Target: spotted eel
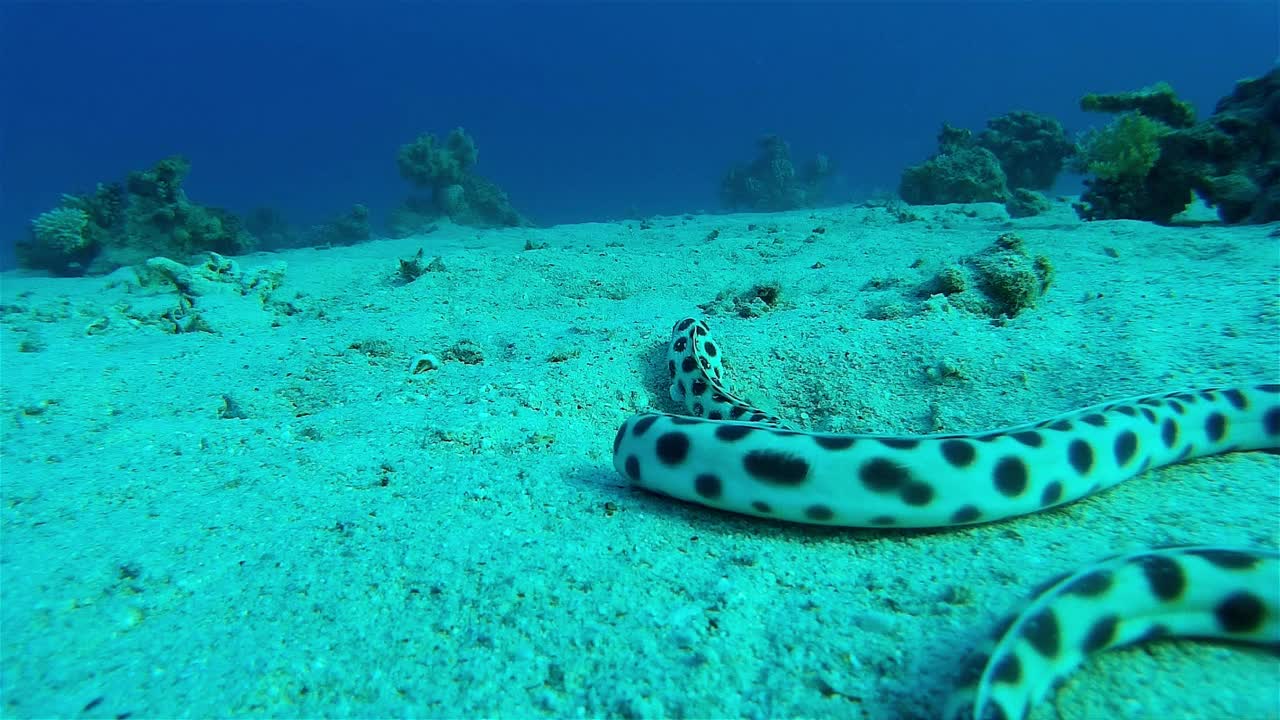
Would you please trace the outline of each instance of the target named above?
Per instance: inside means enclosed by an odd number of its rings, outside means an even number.
[[[1265,384],[1169,392],[1109,402],[1038,421],[987,432],[922,435],[833,434],[801,431],[733,394],[724,379],[720,351],[703,319],[685,318],[675,324],[668,350],[671,398],[682,403],[690,415],[644,413],[631,417],[618,429],[614,444],[614,467],[633,484],[646,490],[725,511],[794,522],[853,527],[939,527],[984,523],[1044,510],[1092,495],[1152,468],[1219,453],[1280,448],[1280,384]],[[1150,550],[1105,560],[1044,585],[1021,612],[1000,627],[991,646],[968,669],[948,706],[948,718],[1023,718],[1032,705],[1091,652],[1160,636],[1204,636],[1280,646],[1280,560],[1272,550],[1196,546]]]

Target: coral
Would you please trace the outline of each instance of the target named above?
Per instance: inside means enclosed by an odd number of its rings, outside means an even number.
[[[1074,146],[1067,138],[1061,123],[1054,118],[1026,111],[1016,111],[988,120],[986,129],[976,138],[976,144],[989,150],[996,156],[1006,176],[1008,187],[1044,190],[1052,187],[1066,160],[1074,151]]]
[[[131,172],[127,179],[126,188],[131,195],[151,199],[162,205],[172,205],[187,201],[181,185],[190,169],[190,163],[185,157],[175,155],[162,160],[149,170]]]
[[[182,156],[173,156],[158,162],[151,170],[130,172],[125,186],[129,194],[122,236],[112,243],[110,262],[115,265],[136,263],[155,256],[171,256],[184,259],[195,253],[209,251],[224,254],[241,254],[256,248],[256,238],[246,231],[237,216],[225,209],[208,207],[188,200],[182,184],[191,165]]]
[[[256,239],[244,229],[238,217],[227,210],[203,206],[188,200],[181,186],[191,164],[179,155],[162,160],[149,170],[132,172],[124,183],[99,184],[92,195],[63,195],[59,208],[50,212],[85,220],[79,227],[75,253],[49,253],[47,229],[40,229],[42,215],[33,225],[32,242],[21,244],[19,260],[23,266],[63,274],[105,273],[158,256],[173,256],[185,259],[188,255],[201,251],[235,254],[247,252],[256,246]]]
[[[1169,223],[1174,216],[1186,209],[1192,198],[1191,188],[1183,183],[1167,183],[1153,177],[1109,180],[1105,178],[1090,178],[1083,181],[1087,189],[1081,195],[1080,201],[1073,206],[1079,216],[1086,220],[1131,219],[1162,223]]]
[[[961,293],[967,289],[968,285],[964,272],[959,266],[953,265],[944,268],[930,281],[925,283],[923,293],[927,296],[935,294],[950,295]]]
[[[1119,113],[1135,111],[1143,116],[1162,123],[1171,128],[1179,129],[1191,127],[1196,121],[1195,109],[1188,103],[1179,99],[1171,86],[1163,81],[1136,91],[1108,94],[1087,94],[1081,98],[1080,105],[1081,109],[1088,112]]]
[[[948,123],[944,123],[937,138],[937,142],[940,152],[947,153],[959,148],[970,147],[973,143],[973,132],[966,128],[959,128],[952,126]]]
[[[290,226],[281,213],[272,208],[262,207],[251,210],[244,218],[244,228],[257,239],[263,249],[278,249],[304,247],[328,247],[353,245],[370,240],[373,236],[369,209],[361,204],[355,204],[346,212],[333,217],[325,222],[295,231]]]
[[[424,133],[411,143],[402,146],[399,150],[397,159],[400,172],[403,177],[419,186],[435,190],[460,183],[478,159],[478,151],[473,140],[460,126],[449,133],[442,147],[438,143],[436,137],[430,133]]]
[[[911,204],[936,204],[986,202],[1006,202],[1011,196],[1010,189],[1046,189],[1052,186],[1064,163],[1074,153],[1074,146],[1067,140],[1061,124],[1053,118],[1026,111],[1015,111],[988,120],[986,129],[975,138],[971,131],[944,123],[937,138],[938,152],[921,164],[907,168],[903,173],[899,187],[901,198]]]
[[[1232,93],[1218,102],[1212,115],[1194,127],[1174,134],[1166,144],[1166,151],[1178,164],[1183,174],[1189,177],[1193,188],[1218,209],[1219,217],[1226,223],[1264,223],[1280,220],[1280,68],[1274,68],[1264,76],[1240,82]]]
[[[1004,202],[1007,194],[1005,174],[997,158],[990,150],[973,145],[970,132],[944,124],[938,138],[939,152],[922,164],[907,168],[903,173],[898,192],[907,203],[915,205],[983,202]]]
[[[721,198],[724,205],[732,209],[741,208],[760,211],[780,211],[810,206],[821,200],[824,181],[833,173],[830,159],[820,154],[806,164],[803,170],[797,171],[792,162],[789,146],[777,135],[767,135],[759,140],[757,157],[749,164],[732,166],[726,173],[721,181]]]
[[[37,239],[44,244],[60,252],[73,252],[82,248],[87,242],[86,233],[89,220],[88,215],[82,210],[70,208],[58,208],[41,214],[32,221],[32,229]]]
[[[947,265],[911,288],[916,302],[914,308],[899,303],[880,304],[869,317],[883,319],[922,312],[948,312],[957,311],[996,319],[1013,317],[1034,306],[1048,290],[1053,280],[1053,267],[1046,256],[1033,256],[1028,252],[1022,239],[1011,232],[999,235],[994,242],[977,254],[963,258],[958,263]]]
[[[1270,188],[1265,194],[1259,185],[1246,173],[1234,172],[1226,175],[1204,177],[1201,182],[1201,194],[1217,207],[1220,219],[1227,223],[1235,223],[1250,220],[1256,211],[1256,222],[1269,222],[1280,219],[1280,195],[1276,194],[1280,186],[1274,176],[1270,178]],[[1272,169],[1273,175],[1277,169]]]
[[[119,183],[99,183],[92,195],[81,195],[63,194],[62,205],[81,209],[88,214],[90,222],[89,233],[109,232],[120,227],[124,221],[124,215],[128,200],[124,186]]]
[[[471,172],[479,156],[474,142],[462,128],[455,128],[441,146],[432,134],[426,133],[400,148],[397,159],[402,177],[431,193],[430,205],[412,198],[392,219],[393,235],[406,236],[427,227],[433,218],[443,215],[461,224],[483,227],[503,227],[527,225],[528,221],[515,210],[506,194],[495,184]]]
[[[1219,101],[1213,114],[1203,122],[1187,124],[1191,106],[1176,101],[1167,85],[1156,86],[1161,90],[1109,96],[1086,96],[1081,106],[1090,109],[1120,108],[1130,110],[1105,130],[1087,137],[1081,148],[1082,168],[1095,176],[1086,180],[1087,189],[1076,209],[1086,219],[1128,218],[1167,223],[1190,203],[1193,190],[1218,209],[1219,218],[1226,223],[1261,223],[1280,220],[1280,69],[1273,68],[1267,75],[1238,83],[1235,92]],[[1124,99],[1101,102],[1100,97]]]
[[[1094,175],[1085,181],[1086,189],[1076,210],[1081,217],[1088,220],[1124,218],[1167,222],[1184,209],[1191,199],[1189,188],[1179,189],[1150,176],[1162,156],[1161,141],[1172,131],[1168,126],[1135,111],[1122,114],[1101,130],[1094,130],[1083,138],[1073,165],[1078,172]]]
[[[1115,119],[1104,128],[1091,131],[1082,139],[1073,165],[1079,172],[1092,174],[1099,178],[1110,181],[1136,180],[1146,177],[1159,159],[1161,150],[1160,139],[1169,133],[1170,127],[1136,112],[1126,112]]]
[[[225,209],[208,207],[188,201],[180,187],[180,177],[166,178],[154,183],[137,180],[144,175],[136,172],[130,179],[130,201],[125,213],[124,232],[109,245],[108,264],[115,266],[137,263],[156,256],[169,256],[184,259],[197,252],[208,251],[231,255],[245,253],[256,247],[256,240],[245,230],[237,217]]]
[[[109,245],[115,236],[123,231],[123,220],[127,199],[123,188],[119,183],[100,184],[92,195],[64,194],[58,207],[34,219],[32,223],[32,237],[27,241],[18,243],[18,258],[21,265],[28,268],[45,270],[57,275],[83,275],[103,247]],[[75,229],[68,227],[74,217]],[[66,226],[55,227],[58,222]]]
[[[82,209],[71,207],[59,207],[41,214],[32,220],[30,241],[18,243],[17,249],[20,261],[25,267],[43,269],[58,275],[76,275],[83,274],[85,266],[97,251],[97,247],[91,235],[89,214]]]

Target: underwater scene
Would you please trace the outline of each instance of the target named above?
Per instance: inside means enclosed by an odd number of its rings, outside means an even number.
[[[1273,2],[259,2],[0,2],[0,718],[817,718],[875,720],[1280,719],[1280,8]]]

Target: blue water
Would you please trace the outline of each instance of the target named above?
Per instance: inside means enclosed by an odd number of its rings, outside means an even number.
[[[395,169],[395,149],[424,131],[442,133],[461,124],[475,137],[481,153],[477,171],[505,187],[516,207],[538,224],[717,209],[718,179],[730,163],[751,158],[756,137],[770,131],[788,139],[798,159],[825,151],[840,170],[830,198],[840,201],[896,186],[901,169],[930,155],[941,122],[978,129],[987,118],[1017,108],[1052,114],[1076,131],[1093,120],[1075,107],[1084,92],[1128,90],[1164,79],[1205,115],[1238,78],[1262,74],[1277,57],[1277,5],[1273,2],[1214,3],[892,3],[762,4],[480,3],[437,5],[376,3],[3,3],[0,7],[0,260],[12,264],[12,247],[31,217],[54,206],[63,192],[82,192],[174,153],[186,154],[194,166],[185,187],[193,200],[242,212],[262,204],[277,207],[294,223],[318,222],[360,201],[372,209],[376,227],[409,191]]]

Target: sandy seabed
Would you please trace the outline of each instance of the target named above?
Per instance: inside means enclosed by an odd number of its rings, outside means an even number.
[[[1158,469],[1062,509],[986,525],[928,532],[821,528],[762,521],[684,504],[633,489],[613,468],[610,446],[619,423],[644,408],[679,411],[666,392],[664,347],[675,319],[708,313],[737,391],[799,425],[823,431],[902,433],[979,431],[1042,418],[1111,399],[1184,388],[1275,380],[1280,374],[1280,244],[1275,227],[1160,227],[1134,222],[1081,223],[1063,202],[1048,215],[1011,221],[997,205],[914,208],[915,221],[884,208],[850,206],[780,214],[697,215],[485,232],[447,225],[431,235],[334,249],[290,251],[72,280],[3,275],[0,332],[3,522],[0,540],[0,713],[7,717],[439,717],[936,718],[963,657],[1039,581],[1113,553],[1173,542],[1275,547],[1280,539],[1280,457],[1241,452]],[[1280,666],[1262,650],[1175,640],[1102,654],[1079,670],[1032,718],[1272,718],[1280,716]],[[938,269],[979,252],[1010,231],[1054,264],[1055,282],[1036,306],[1002,322],[918,293]],[[751,319],[725,310],[734,295],[768,282],[782,288],[781,301]],[[397,269],[420,248],[440,264],[408,284]]]

